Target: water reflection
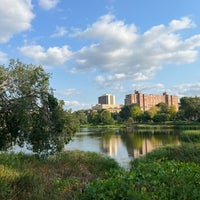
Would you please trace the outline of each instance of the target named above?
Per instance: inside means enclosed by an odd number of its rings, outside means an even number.
[[[175,134],[174,130],[170,130],[158,131],[154,130],[148,131],[130,130],[126,129],[103,129],[97,128],[93,129],[89,128],[84,128],[79,132],[78,132],[73,140],[67,145],[65,147],[66,150],[73,150],[77,149],[85,151],[92,151],[104,153],[116,159],[121,165],[126,165],[133,158],[137,158],[161,146],[169,144],[179,144],[179,140],[177,134]]]

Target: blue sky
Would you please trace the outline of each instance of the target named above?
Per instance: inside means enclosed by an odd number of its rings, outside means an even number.
[[[126,94],[134,93],[134,90],[139,90],[144,93],[153,94],[161,94],[166,91],[171,95],[186,96],[199,96],[200,92],[200,10],[200,0],[169,0],[165,1],[157,0],[31,0],[0,0],[0,64],[7,64],[10,58],[18,59],[27,64],[43,65],[47,73],[51,73],[50,86],[55,89],[55,96],[65,101],[66,108],[76,110],[89,108],[97,103],[98,96],[107,93],[115,95],[117,104],[123,104]]]

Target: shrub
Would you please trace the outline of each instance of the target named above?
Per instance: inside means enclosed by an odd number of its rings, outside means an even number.
[[[194,163],[184,163],[172,161],[167,161],[161,162],[157,162],[147,163],[142,163],[138,162],[130,171],[118,170],[113,172],[113,171],[108,174],[107,179],[97,180],[90,183],[84,192],[81,199],[85,200],[88,199],[102,200],[107,199],[105,200],[135,199],[148,200],[146,199],[163,200],[169,200],[198,199],[200,195],[200,189],[199,191],[200,184],[199,180],[200,176],[200,166]]]
[[[142,157],[138,160],[139,159],[135,159],[131,161],[131,165],[134,165],[135,162],[148,162],[164,160],[171,160],[185,162],[194,162],[198,164],[200,164],[200,144],[183,143],[182,145],[176,146],[170,145],[163,147],[158,148]]]

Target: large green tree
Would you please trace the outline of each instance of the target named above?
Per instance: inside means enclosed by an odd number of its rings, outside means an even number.
[[[103,110],[100,115],[101,123],[105,125],[111,125],[115,123],[114,119],[112,117],[110,112],[106,110]]]
[[[186,120],[200,120],[200,97],[182,97],[180,100],[180,108],[178,114],[178,116],[185,119]]]
[[[79,111],[75,111],[75,114],[77,118],[78,119],[80,124],[83,125],[88,123],[86,112],[83,110],[77,110]]]
[[[141,109],[140,108],[137,104],[133,104],[131,105],[125,105],[121,110],[119,114],[122,120],[125,121],[126,121],[131,118],[135,121],[137,121],[141,119],[142,113]]]
[[[49,81],[50,75],[46,73],[42,67],[29,64],[25,64],[17,60],[10,60],[9,66],[5,67],[4,65],[0,66],[0,136],[1,140],[0,145],[0,149],[5,149],[16,143],[22,146],[25,142],[34,152],[41,154],[46,154],[61,150],[66,142],[68,142],[73,134],[76,130],[77,126],[72,125],[69,121],[69,113],[63,109],[63,102],[54,97],[53,93],[49,86]]]

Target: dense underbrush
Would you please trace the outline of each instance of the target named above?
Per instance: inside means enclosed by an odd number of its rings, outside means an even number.
[[[198,145],[185,144],[180,146],[169,146],[158,149],[141,158],[133,160],[131,163],[131,169],[127,171],[123,169],[111,171],[105,179],[98,179],[89,184],[83,195],[83,199],[107,199],[109,200],[116,199],[153,200],[187,200],[185,199],[195,200],[199,199],[200,195],[200,146]]]
[[[113,159],[106,157],[101,154],[77,151],[71,151],[55,155],[45,159],[41,159],[31,156],[20,154],[0,154],[0,199],[25,200],[45,200],[49,199],[54,200],[70,199],[97,200],[116,200],[125,199],[144,200],[195,200],[200,198],[200,147],[199,143],[185,143],[178,146],[168,146],[160,148],[140,158],[133,160],[130,164],[130,170],[122,169]]]
[[[105,174],[112,169],[119,169],[118,163],[112,159],[96,153],[76,151],[72,151],[70,152],[60,153],[46,159],[39,159],[34,156],[19,154],[6,154],[4,153],[0,154],[0,199],[3,200],[39,200],[48,200],[77,199],[81,196],[88,183],[98,178],[102,179],[105,178]]]

